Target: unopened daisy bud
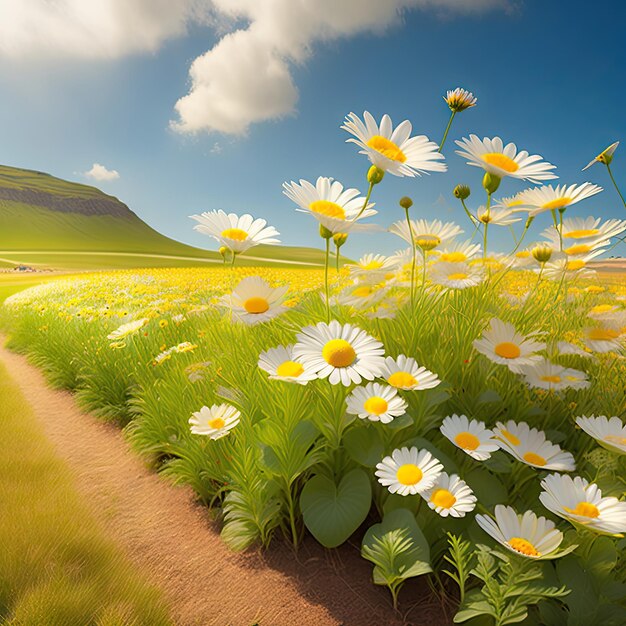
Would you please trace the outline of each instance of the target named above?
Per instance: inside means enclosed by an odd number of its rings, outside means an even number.
[[[501,178],[489,172],[486,172],[483,178],[483,186],[488,193],[491,194],[495,193],[499,186],[501,181]]]
[[[385,173],[382,169],[374,165],[372,165],[368,171],[367,176],[368,181],[371,185],[375,185],[379,183],[383,180]]]
[[[333,240],[337,248],[339,248],[344,245],[348,238],[348,234],[342,233],[338,233],[333,236]]]
[[[465,185],[458,185],[454,188],[453,193],[455,197],[461,200],[467,199],[470,195],[470,190],[469,186]]]
[[[319,232],[320,236],[324,239],[329,239],[333,237],[333,233],[327,228],[321,224],[320,224],[319,228]]]
[[[550,259],[552,255],[552,250],[549,246],[545,245],[537,245],[532,251],[532,255],[535,260],[540,263],[543,264],[547,263]]]
[[[411,198],[407,196],[405,196],[401,198],[399,202],[400,206],[406,210],[410,209],[413,204],[413,202]]]
[[[441,239],[438,237],[429,235],[425,235],[416,239],[415,243],[419,247],[424,251],[427,252],[434,249],[441,243]]]
[[[461,88],[457,88],[453,90],[449,90],[444,98],[452,112],[459,112],[476,105],[477,99],[471,92]]]
[[[218,251],[220,255],[225,259],[229,252],[229,249],[225,246],[221,246]]]

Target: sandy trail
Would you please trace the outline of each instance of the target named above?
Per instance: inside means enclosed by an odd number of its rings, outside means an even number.
[[[297,558],[286,545],[277,540],[268,553],[237,554],[230,552],[221,541],[217,525],[209,520],[206,509],[196,504],[189,489],[173,486],[148,469],[128,445],[119,429],[82,412],[69,392],[50,389],[40,371],[26,362],[26,358],[0,347],[0,357],[30,403],[45,432],[74,474],[76,488],[85,498],[109,535],[170,599],[176,625],[250,626],[258,622],[260,626],[321,626],[342,624],[348,626],[393,626],[402,623],[390,609],[386,590],[372,586],[370,566],[352,549],[325,551],[312,541],[305,543]],[[419,587],[406,592],[408,596],[421,595]],[[434,623],[425,619],[422,604],[419,623]]]

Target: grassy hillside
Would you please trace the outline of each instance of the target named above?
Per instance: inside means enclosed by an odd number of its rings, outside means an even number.
[[[59,179],[43,173],[0,165],[0,268],[16,264],[38,265],[66,269],[76,269],[167,266],[184,266],[222,262],[217,252],[198,248],[175,241],[155,231],[133,213],[125,204],[93,187]],[[323,251],[312,248],[277,246],[258,246],[240,260],[243,264],[263,264],[281,261],[287,264],[323,264]]]

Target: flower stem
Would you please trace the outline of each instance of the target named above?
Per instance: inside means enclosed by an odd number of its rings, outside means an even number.
[[[607,169],[612,182],[625,207],[626,207],[626,201],[619,188],[615,180],[613,175],[609,164],[606,164]]]
[[[330,301],[329,278],[329,272],[330,250],[330,238],[326,238],[325,261],[325,270],[324,274],[325,286],[326,311],[327,315],[327,322],[330,323],[331,314],[330,309]]]
[[[447,125],[442,139],[439,148],[439,152],[442,152],[442,150],[446,140],[454,118],[456,114],[456,111],[452,111],[452,112]]]
[[[363,205],[361,209],[357,215],[350,221],[355,222],[360,218],[360,217],[363,213],[367,207],[369,202],[374,185],[374,183],[370,181],[367,194]]]
[[[487,221],[483,221],[484,228],[483,243],[483,261],[485,261],[487,257],[488,228],[490,217],[491,198],[491,194],[488,190],[487,195],[486,211],[484,215]]]
[[[415,239],[409,215],[409,208],[405,208],[406,219],[410,235],[412,247],[411,281],[410,291],[411,309],[412,313],[414,311],[415,303],[415,281],[416,259],[416,246]]]

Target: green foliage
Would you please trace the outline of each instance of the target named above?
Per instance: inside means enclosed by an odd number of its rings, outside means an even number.
[[[464,603],[467,585],[473,567],[474,559],[472,544],[468,541],[460,538],[449,532],[448,533],[449,555],[445,554],[443,558],[447,562],[454,568],[454,571],[448,570],[442,570],[459,586],[460,600],[461,604]]]

